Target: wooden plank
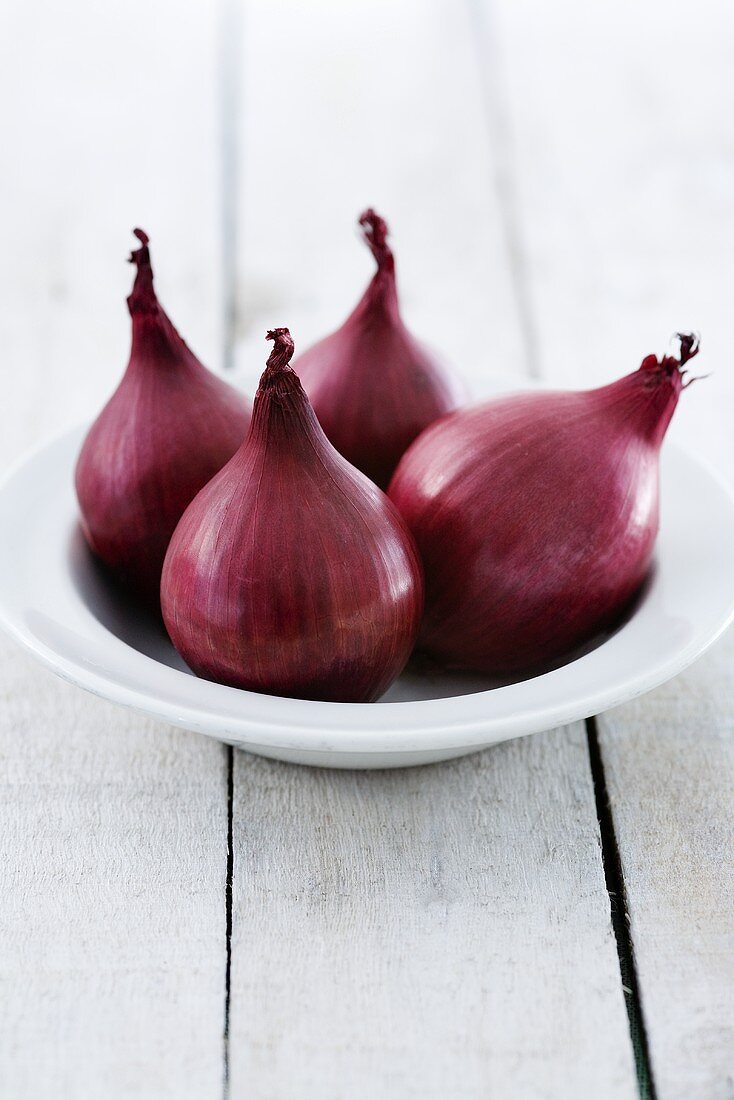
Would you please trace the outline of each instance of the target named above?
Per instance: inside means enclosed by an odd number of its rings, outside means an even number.
[[[216,368],[221,358],[221,243],[215,28],[204,0],[163,1],[150,12],[140,0],[102,16],[90,0],[83,0],[63,15],[49,0],[32,0],[5,13],[0,119],[4,141],[0,193],[7,216],[4,227],[3,304],[0,327],[8,387],[0,458],[4,461],[51,433],[95,415],[123,371],[129,350],[129,319],[124,301],[131,287],[131,267],[124,261],[134,243],[131,227],[141,224],[149,232],[158,288],[167,309],[203,362]],[[176,48],[172,48],[171,27],[176,26]]]
[[[395,5],[386,0],[342,5],[333,0],[304,5],[295,0],[251,0],[246,12],[242,74],[238,359],[243,375],[253,389],[264,366],[264,331],[277,323],[289,325],[301,349],[340,325],[361,295],[375,264],[357,237],[356,217],[371,204],[387,218],[393,234],[404,317],[415,333],[450,358],[468,383],[486,373],[518,373],[523,369],[524,344],[504,254],[504,238],[498,210],[493,202],[494,171],[485,137],[486,126],[479,75],[469,37],[470,23],[462,8],[442,0],[426,5],[414,0]]]
[[[235,889],[231,1017],[232,1096],[423,1098],[509,1096],[554,1098],[631,1098],[637,1095],[602,868],[583,727],[575,726],[443,765],[378,773],[309,771],[237,755],[235,777]]]
[[[501,47],[530,293],[541,338],[546,377],[575,385],[597,384],[633,368],[642,354],[660,348],[669,332],[690,327],[702,331],[701,371],[712,370],[715,377],[686,393],[672,432],[734,476],[734,446],[728,421],[734,390],[729,371],[730,295],[726,277],[734,247],[733,190],[729,104],[734,88],[729,52],[734,12],[719,4],[586,4],[565,0],[548,7],[528,0],[504,0],[492,25]],[[659,1100],[729,1097],[734,1073],[734,871],[731,865],[734,752],[730,739],[734,697],[731,636],[693,669],[659,691],[599,718],[599,738],[622,870],[654,1083]]]
[[[728,269],[734,245],[734,225],[731,218],[731,139],[727,108],[732,89],[729,43],[734,32],[734,9],[711,0],[673,5],[610,0],[585,6],[581,0],[559,0],[550,7],[533,0],[498,0],[488,18],[490,37],[496,40],[508,127],[524,267],[539,341],[541,374],[549,381],[580,387],[599,385],[635,368],[647,352],[662,352],[675,331],[691,329],[702,332],[701,372],[714,371],[714,382],[690,389],[670,430],[672,435],[734,470],[734,451],[730,436],[715,429],[717,413],[734,401],[734,379],[725,368],[730,356]]]
[[[594,798],[583,729],[574,726],[448,765],[388,774],[310,772],[235,754],[233,834],[234,865],[230,1035],[231,1096],[238,1097],[443,1097],[448,1096],[635,1097],[631,1049],[600,856]],[[255,0],[247,9],[242,103],[239,361],[252,386],[262,368],[264,328],[289,323],[301,345],[341,323],[367,279],[371,264],[354,239],[352,224],[360,207],[373,202],[394,224],[405,313],[416,332],[454,355],[468,382],[480,388],[483,372],[521,374],[527,349],[508,265],[470,19],[453,3],[313,5]]]
[[[0,979],[4,1017],[0,1033],[0,1091],[6,1097],[212,1097],[221,1095],[225,973],[226,751],[218,744],[147,721],[60,683],[5,642],[0,648]],[[176,322],[205,360],[217,361],[220,341],[215,28],[207,5],[197,2],[100,6],[84,0],[62,8],[44,1],[12,6],[4,13],[0,91],[4,262],[0,270],[0,319],[5,388],[0,425],[0,462],[4,468],[23,448],[97,411],[121,374],[130,346],[125,301],[132,275],[125,259],[132,225],[143,224],[151,235],[162,297]]]
[[[4,1097],[218,1097],[221,1093],[225,949],[224,886],[226,870],[226,756],[220,747],[142,719],[88,697],[42,672],[23,656],[3,644],[0,686],[0,871],[3,1023],[0,1033],[0,1080]]]
[[[734,843],[734,741],[731,734],[734,711],[734,637],[730,636],[689,672],[649,696],[603,716],[599,722],[602,757],[626,886],[627,903],[654,1077],[659,1100],[729,1097],[734,1073],[734,879],[730,861]]]

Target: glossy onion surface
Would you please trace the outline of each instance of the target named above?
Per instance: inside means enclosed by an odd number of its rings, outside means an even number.
[[[122,583],[158,609],[160,576],[167,545],[178,521],[193,497],[231,457],[245,437],[250,421],[250,405],[242,395],[209,372],[187,347],[158,303],[154,288],[147,234],[135,230],[142,246],[130,255],[138,271],[128,305],[132,320],[132,346],[128,366],[119,386],[91,428],[82,447],[76,470],[76,487],[86,539],[94,552]]]
[[[659,520],[659,449],[683,385],[683,364],[698,351],[693,337],[681,337],[681,358],[648,356],[637,371],[606,387],[586,392],[529,393],[506,397],[457,412],[431,427],[414,443],[398,467],[389,492],[415,536],[426,568],[426,609],[418,647],[441,666],[501,674],[531,671],[557,664],[618,620],[640,589],[649,569]]]
[[[161,590],[164,619],[173,643],[195,673],[209,679],[259,692],[313,699],[361,702],[377,700],[403,668],[415,642],[423,605],[422,572],[414,542],[397,511],[382,492],[338,454],[325,437],[295,372],[288,366],[294,346],[286,328],[267,334],[275,343],[256,396],[251,430],[240,450],[188,507],[173,536],[164,565]]]
[[[434,356],[409,333],[401,319],[396,288],[394,256],[387,243],[387,225],[371,208],[359,218],[366,240],[377,262],[377,270],[357,307],[338,330],[307,350],[294,364],[327,437],[342,455],[381,487],[385,489],[402,454],[423,429],[457,405],[461,391],[438,364]]]

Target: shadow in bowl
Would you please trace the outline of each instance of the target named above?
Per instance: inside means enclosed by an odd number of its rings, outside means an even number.
[[[90,551],[80,526],[76,525],[70,541],[68,555],[70,575],[76,588],[88,609],[109,632],[135,650],[165,665],[193,675],[173,646],[166,632],[161,618],[138,602],[113,579],[100,561]]]
[[[574,662],[601,646],[617,633],[629,622],[646,598],[654,578],[655,566],[653,565],[641,589],[627,606],[613,626],[600,632],[564,659],[508,676],[491,676],[479,673],[459,672],[435,668],[416,655],[398,680],[381,701],[392,702],[415,699],[429,699],[453,697],[473,694],[528,681]]]

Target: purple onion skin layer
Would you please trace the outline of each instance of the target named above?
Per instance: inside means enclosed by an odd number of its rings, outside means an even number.
[[[180,517],[195,495],[234,454],[248,430],[251,410],[245,397],[207,371],[185,344],[156,300],[146,234],[135,230],[142,246],[130,255],[138,270],[128,304],[132,322],[132,346],[128,366],[119,386],[91,428],[83,444],[76,467],[76,490],[81,510],[83,531],[92,550],[126,588],[158,610],[161,571],[167,546]]]
[[[294,345],[286,328],[267,335],[276,341],[256,396],[250,434],[233,458],[197,496],[181,518],[167,552],[160,591],[164,620],[175,647],[197,675],[229,685],[270,694],[341,702],[370,702],[379,698],[402,670],[413,648],[423,609],[422,570],[414,542],[398,512],[383,493],[341,457],[326,439],[295,372],[288,365]]]
[[[659,520],[659,450],[683,385],[682,365],[698,350],[693,337],[682,337],[681,359],[648,357],[637,371],[608,386],[588,392],[526,393],[503,398],[453,413],[424,432],[402,459],[388,492],[415,536],[425,569],[426,609],[417,648],[438,666],[502,675],[533,671],[561,662],[602,631],[616,624],[638,592],[649,571]]]
[[[457,406],[462,394],[458,386],[439,365],[434,356],[411,336],[401,320],[397,295],[394,256],[386,242],[387,224],[369,209],[359,219],[379,267],[358,305],[339,329],[304,352],[294,364],[327,437],[345,458],[385,490],[400,458],[411,443],[428,425]]]

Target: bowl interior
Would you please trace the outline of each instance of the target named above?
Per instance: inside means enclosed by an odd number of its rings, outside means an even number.
[[[70,533],[67,550],[69,580],[79,598],[99,624],[112,635],[141,654],[169,668],[194,676],[172,644],[160,619],[147,608],[133,601],[127,593],[116,584],[89,549],[80,527],[76,525]],[[414,702],[419,700],[446,699],[488,691],[513,684],[526,682],[554,669],[564,667],[604,644],[635,615],[643,605],[653,581],[654,570],[634,604],[621,618],[615,628],[601,633],[578,650],[568,659],[524,675],[509,677],[490,677],[475,673],[433,672],[417,665],[410,665],[393,684],[379,702]]]

